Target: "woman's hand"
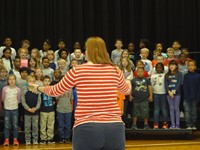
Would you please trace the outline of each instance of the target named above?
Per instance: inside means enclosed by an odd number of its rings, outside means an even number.
[[[38,93],[38,89],[39,85],[37,84],[30,83],[27,85],[31,88],[28,89],[34,93]]]

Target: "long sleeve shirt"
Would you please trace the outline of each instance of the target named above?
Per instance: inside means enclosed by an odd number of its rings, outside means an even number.
[[[20,102],[21,96],[21,92],[19,88],[17,87],[11,87],[7,86],[3,88],[2,93],[2,100],[4,104],[4,108],[7,110],[13,110],[18,109],[18,105]]]
[[[117,94],[118,90],[127,95],[130,93],[130,89],[126,83],[123,75],[121,71],[114,66],[103,64],[90,64],[86,63],[86,64],[76,66],[69,70],[59,83],[53,86],[45,87],[44,91],[47,95],[54,96],[58,96],[68,91],[75,86],[77,91],[78,102],[75,113],[75,122],[74,127],[81,124],[92,122],[101,123],[105,123],[122,122],[121,117],[121,113],[119,107],[117,103]]]

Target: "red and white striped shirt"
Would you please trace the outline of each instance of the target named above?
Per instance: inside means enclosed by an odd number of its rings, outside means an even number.
[[[51,86],[45,88],[45,93],[50,96],[57,96],[62,94],[67,91],[69,91],[72,87],[76,87],[78,101],[75,113],[75,122],[74,127],[81,124],[94,122],[97,123],[105,123],[122,122],[121,117],[120,109],[117,103],[117,92],[118,90],[127,95],[130,93],[130,89],[126,83],[123,75],[120,70],[113,66],[106,64],[89,64],[87,63],[82,65],[74,67],[69,71],[67,73],[57,85]]]

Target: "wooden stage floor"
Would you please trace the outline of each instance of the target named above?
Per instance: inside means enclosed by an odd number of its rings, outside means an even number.
[[[160,140],[159,138],[157,139],[151,140],[153,139],[145,139],[147,138],[141,139],[141,137],[145,135],[143,135],[138,139],[136,138],[132,139],[128,139],[126,142],[126,150],[199,150],[200,148],[200,131],[196,131],[194,134],[193,138],[185,140],[177,139],[166,139]],[[26,146],[25,144],[21,144],[18,146],[13,146],[11,145],[6,147],[1,145],[0,148],[0,150],[70,150],[72,149],[72,145],[70,144],[63,144],[55,143],[57,144],[36,145]]]

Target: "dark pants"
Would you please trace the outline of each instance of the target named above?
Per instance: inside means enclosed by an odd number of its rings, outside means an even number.
[[[125,148],[125,129],[123,123],[85,123],[74,128],[73,135],[73,150],[124,150]]]
[[[185,100],[184,102],[185,110],[185,119],[187,127],[196,127],[197,113],[197,105],[196,107],[197,103],[197,100],[188,100],[190,101]]]

